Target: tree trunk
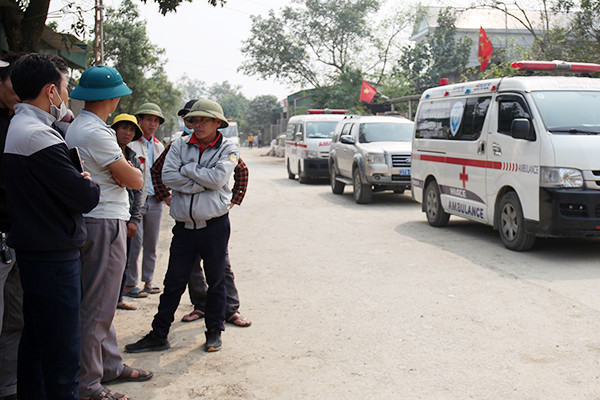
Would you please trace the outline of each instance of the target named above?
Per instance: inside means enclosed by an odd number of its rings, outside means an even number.
[[[9,50],[14,51],[35,52],[39,51],[40,42],[45,26],[50,0],[31,0],[25,12],[22,11],[14,0],[8,0],[12,5],[0,8],[1,19],[5,29]]]

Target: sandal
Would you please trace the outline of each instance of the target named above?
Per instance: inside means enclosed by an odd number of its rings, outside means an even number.
[[[122,301],[119,301],[117,305],[117,309],[128,310],[137,310],[137,308],[135,305],[128,303],[125,302],[121,300]]]
[[[161,289],[156,285],[152,283],[147,283],[144,288],[141,292],[144,292],[148,294],[157,294],[161,292]]]
[[[129,397],[123,394],[112,391],[107,388],[103,386],[89,397],[80,399],[83,400],[129,400]]]
[[[225,321],[236,326],[241,327],[248,327],[251,325],[251,321],[246,318],[238,312],[233,313],[230,317]]]
[[[153,373],[151,371],[147,371],[140,369],[136,369],[124,364],[124,368],[121,374],[117,378],[107,381],[103,381],[100,383],[107,384],[113,384],[123,382],[141,382],[149,380],[153,377]],[[135,372],[137,376],[133,376]]]
[[[143,291],[136,287],[135,287],[127,291],[122,293],[123,296],[126,296],[134,298],[143,298],[148,297],[148,293]]]
[[[181,321],[184,322],[191,322],[205,317],[205,313],[203,311],[197,310],[193,310],[192,312],[183,316]]]

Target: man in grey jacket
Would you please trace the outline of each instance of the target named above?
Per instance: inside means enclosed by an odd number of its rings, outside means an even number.
[[[224,329],[226,302],[225,275],[226,256],[230,231],[228,212],[230,207],[231,191],[227,185],[232,175],[239,158],[239,149],[230,141],[224,140],[218,129],[227,127],[228,123],[219,104],[209,100],[198,100],[184,119],[192,124],[193,134],[176,139],[166,157],[162,175],[163,182],[173,190],[170,214],[176,221],[170,251],[170,258],[158,309],[152,324],[152,331],[137,342],[126,346],[126,351],[132,353],[166,350],[170,347],[167,337],[174,316],[198,255],[203,261],[208,286],[205,322],[207,327],[205,350],[211,352],[221,350],[221,333]]]

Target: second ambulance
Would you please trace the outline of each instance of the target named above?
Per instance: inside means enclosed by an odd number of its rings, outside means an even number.
[[[490,225],[497,229],[505,246],[511,250],[522,251],[532,248],[536,237],[567,237],[600,236],[600,79],[569,76],[517,76],[443,86],[426,90],[421,97],[416,117],[412,161],[412,194],[421,204],[431,226],[445,226],[451,214]],[[524,70],[600,71],[599,64],[521,61],[513,64],[513,68]]]

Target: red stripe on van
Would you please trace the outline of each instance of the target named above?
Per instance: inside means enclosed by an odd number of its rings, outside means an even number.
[[[502,166],[503,163],[498,161],[476,160],[464,158],[452,157],[422,154],[420,155],[415,155],[413,158],[419,159],[423,161],[427,161],[447,164],[460,165],[470,166],[474,167],[494,169],[503,169]]]

